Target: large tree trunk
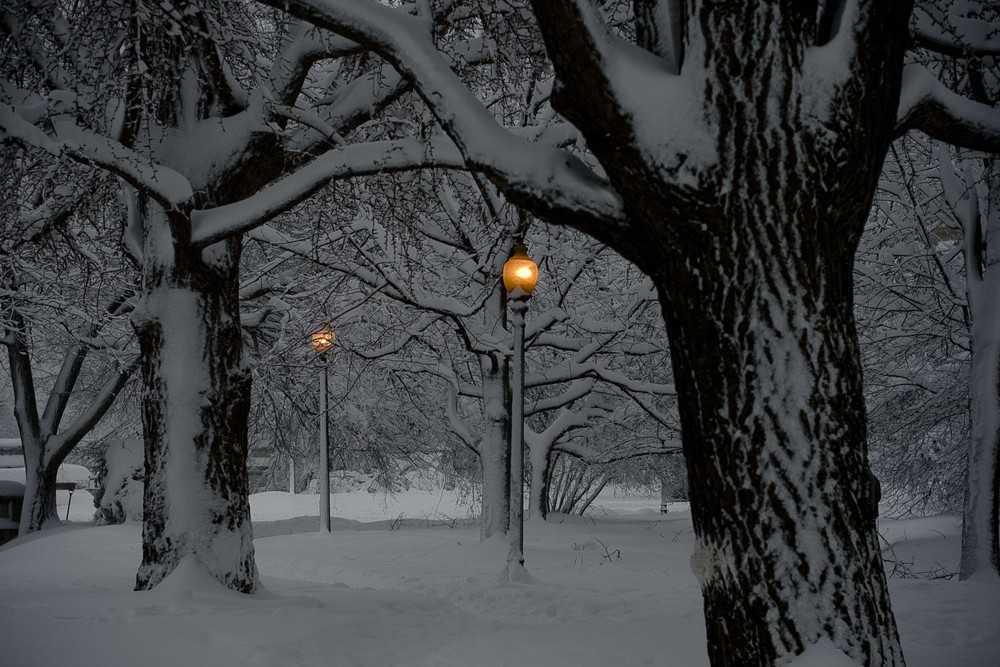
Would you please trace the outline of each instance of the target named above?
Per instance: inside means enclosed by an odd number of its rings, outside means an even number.
[[[36,403],[32,369],[27,340],[27,326],[24,319],[17,310],[12,309],[10,317],[15,329],[13,344],[8,345],[8,357],[12,378],[12,386],[15,400],[14,413],[18,428],[25,464],[25,491],[19,528],[19,536],[41,530],[49,521],[58,522],[55,485],[58,466],[53,466],[50,471],[46,471],[45,460],[45,447]]]
[[[238,295],[239,239],[232,239],[200,251],[173,244],[165,237],[162,220],[151,220],[147,237],[146,257],[143,299],[133,318],[140,341],[144,387],[145,479],[143,537],[143,560],[137,575],[136,590],[153,589],[186,558],[192,558],[228,588],[247,593],[254,592],[257,579],[248,502],[247,425],[250,397],[250,375],[243,358]],[[185,221],[169,220],[175,227]]]
[[[479,444],[479,455],[482,473],[482,490],[481,531],[480,538],[484,541],[496,535],[505,535],[509,527],[510,490],[509,485],[510,461],[509,451],[510,431],[506,362],[502,359],[494,365],[492,359],[483,359],[482,364],[482,380],[484,431]]]
[[[962,550],[960,573],[962,579],[974,578],[995,579],[1000,575],[1000,340],[997,335],[1000,323],[1000,213],[1000,158],[994,158],[987,170],[989,193],[984,242],[978,224],[965,231],[981,238],[966,240],[968,297],[971,308],[971,346],[972,368],[970,384],[970,411],[971,433],[968,459],[966,492],[963,515]]]
[[[970,396],[971,439],[969,445],[967,483],[963,515],[962,552],[960,571],[960,578],[997,578],[1000,571],[1000,553],[998,549],[998,527],[1000,504],[998,493],[1000,486],[1000,460],[997,455],[1000,442],[1000,345],[995,336],[988,336],[984,329],[995,329],[1000,317],[1000,308],[993,307],[974,315],[972,330],[972,376]],[[983,326],[976,325],[982,316],[989,316]]]
[[[790,42],[784,18],[762,12],[761,34],[746,30],[733,16],[708,10],[704,17],[717,22],[710,34],[746,53],[757,52],[761,77],[727,78],[728,49],[711,54],[718,110],[720,178],[726,193],[702,218],[704,228],[687,236],[657,282],[669,334],[682,424],[693,519],[698,541],[691,565],[702,581],[712,665],[773,665],[824,638],[866,666],[904,664],[874,528],[873,498],[867,480],[866,422],[861,365],[853,312],[853,256],[867,217],[892,122],[884,116],[844,136],[812,135],[800,47]],[[885,87],[898,86],[898,73],[888,72]]]
[[[763,23],[759,35],[731,22],[734,17],[708,14],[720,41],[758,56],[754,66],[769,75],[744,79],[727,78],[726,52],[713,53],[718,109],[720,180],[723,194],[676,243],[656,281],[669,334],[682,426],[694,525],[699,540],[691,564],[701,581],[712,665],[765,665],[786,659],[824,638],[867,666],[904,664],[875,533],[869,486],[865,415],[860,358],[853,315],[852,275],[854,251],[865,222],[888,132],[853,136],[854,144],[836,147],[857,160],[849,173],[835,163],[835,147],[801,137],[806,126],[795,58],[803,56],[794,44],[783,43],[782,22]]]
[[[576,223],[637,263],[657,285],[669,335],[698,546],[691,562],[702,582],[710,658],[713,665],[769,665],[788,660],[823,638],[866,666],[903,664],[869,506],[865,420],[859,353],[852,309],[852,260],[894,128],[906,39],[907,1],[847,5],[843,13],[828,12],[845,26],[825,48],[817,35],[808,3],[724,3],[693,0],[684,4],[684,63],[678,78],[663,80],[696,97],[675,108],[664,94],[662,112],[634,98],[644,92],[607,79],[598,44],[581,39],[580,4],[565,0],[533,1],[559,80],[552,104],[580,129],[627,207],[628,233],[580,219]]]
[[[19,529],[19,535],[24,535],[41,530],[49,523],[58,523],[56,487],[58,466],[49,466],[47,470],[39,456],[29,455],[29,447],[22,442],[25,449],[25,492]],[[40,453],[44,451],[44,447],[37,446],[30,448]]]
[[[716,272],[701,274],[700,286],[660,285],[669,330],[683,429],[693,517],[698,543],[691,564],[702,583],[712,665],[770,664],[782,656],[793,655],[825,636],[871,665],[900,665],[902,661],[871,513],[860,367],[850,301],[842,283],[850,264],[829,265],[819,252],[804,254],[793,244],[768,242],[792,234],[797,221],[780,221],[776,218],[762,228],[747,224],[733,244],[746,246],[750,261],[723,261]],[[738,314],[733,305],[750,305],[749,314]],[[699,266],[712,255],[691,258]]]

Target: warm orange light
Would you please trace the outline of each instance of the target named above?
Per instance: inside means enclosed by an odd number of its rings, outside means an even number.
[[[520,243],[515,246],[513,254],[506,262],[503,271],[503,281],[508,293],[513,293],[515,289],[519,288],[529,295],[533,292],[537,284],[538,276],[538,266],[527,254],[526,247]]]
[[[311,343],[314,351],[320,354],[324,354],[332,348],[336,336],[328,324],[323,324],[321,327],[311,334]]]

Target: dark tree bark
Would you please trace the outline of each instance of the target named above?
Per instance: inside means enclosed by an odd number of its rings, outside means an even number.
[[[250,373],[244,362],[239,307],[239,262],[242,240],[236,237],[202,250],[177,244],[173,253],[158,249],[145,264],[143,299],[133,318],[142,353],[145,477],[142,563],[137,575],[136,590],[150,590],[171,573],[184,558],[193,557],[214,577],[231,589],[250,594],[256,588],[257,574],[254,558],[248,496],[247,451],[247,424],[250,402]],[[162,212],[146,211],[154,226]]]
[[[984,225],[980,219],[979,206],[974,207],[969,215],[963,216],[967,295],[971,316],[970,437],[963,514],[962,553],[959,573],[962,579],[997,580],[1000,575],[1000,344],[997,340],[997,323],[1000,319],[1000,266],[996,261],[1000,254],[996,248],[1000,238],[1000,158],[994,157],[988,163],[986,171],[988,202]],[[958,210],[958,201],[951,204]],[[977,197],[974,191],[967,196]]]
[[[698,545],[691,562],[702,583],[712,665],[766,665],[796,655],[823,637],[865,665],[902,665],[902,657],[874,532],[870,530],[865,414],[852,300],[852,262],[885,154],[893,134],[909,6],[904,2],[868,7],[854,55],[843,63],[851,73],[817,98],[810,76],[806,50],[816,39],[811,17],[789,3],[690,3],[686,32],[701,35],[683,59],[702,101],[705,125],[718,135],[710,161],[697,154],[666,157],[637,137],[641,128],[613,96],[616,82],[605,79],[600,39],[591,43],[579,33],[586,22],[579,4],[539,0],[533,3],[560,80],[553,103],[582,130],[626,206],[629,235],[588,224],[584,230],[608,242],[648,273],[657,286],[670,341]]]
[[[510,496],[509,476],[510,472],[510,426],[508,372],[506,359],[481,358],[484,429],[477,451],[482,471],[482,510],[480,520],[480,538],[483,542],[497,535],[505,535],[509,528]]]

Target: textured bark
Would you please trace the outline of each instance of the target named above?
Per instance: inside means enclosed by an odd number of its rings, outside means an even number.
[[[963,512],[962,553],[960,567],[960,578],[997,579],[1000,575],[1000,342],[997,335],[1000,318],[1000,159],[993,158],[986,171],[988,198],[984,227],[979,220],[977,207],[966,229],[965,256],[967,271],[967,288],[971,319],[971,344],[970,415],[971,437],[969,445],[966,493]]]
[[[47,467],[35,456],[32,461],[26,463],[25,493],[18,535],[24,535],[41,530],[49,523],[58,523],[56,487],[58,465]]]
[[[972,330],[972,376],[970,396],[971,439],[969,445],[967,484],[963,515],[962,547],[960,578],[996,579],[1000,574],[1000,549],[998,545],[998,532],[1000,528],[1000,430],[1000,342],[983,330],[995,327],[1000,310],[996,303],[974,315]],[[985,326],[976,326],[981,317],[986,320]],[[997,296],[986,296],[996,301]]]
[[[555,453],[547,447],[536,446],[530,448],[531,476],[529,499],[529,515],[532,520],[537,519],[544,520],[547,516],[549,509],[548,499],[549,493],[549,484],[551,480],[551,462]]]
[[[45,474],[44,451],[40,422],[37,408],[31,363],[26,338],[26,323],[17,311],[12,309],[11,318],[15,331],[14,340],[7,346],[15,402],[14,411],[24,456],[26,476],[25,483],[25,494],[18,534],[23,535],[40,530],[49,521],[57,521],[54,469],[51,475]]]
[[[142,353],[145,472],[143,558],[137,577],[136,590],[152,589],[175,569],[182,559],[191,557],[228,588],[247,593],[253,592],[257,579],[248,501],[247,449],[247,420],[250,398],[250,374],[243,361],[238,294],[239,239],[232,239],[202,251],[178,246],[173,254],[153,245],[157,238],[171,242],[155,229],[164,223],[161,212],[152,211],[145,224],[154,232],[148,234],[143,300],[133,317]]]
[[[819,252],[808,262],[790,247],[770,247],[765,238],[779,232],[792,233],[788,222],[761,220],[733,245],[748,243],[758,249],[742,248],[743,262],[723,262],[724,271],[706,281],[707,292],[679,293],[673,288],[663,302],[669,325],[684,435],[693,517],[699,541],[691,565],[702,582],[712,665],[770,664],[781,656],[797,653],[821,637],[828,637],[869,665],[902,663],[875,533],[869,529],[870,490],[864,474],[867,458],[859,360],[849,300],[836,286],[850,265],[817,267]],[[735,313],[734,303],[751,304],[750,314]],[[692,318],[693,310],[700,310],[708,317]]]
[[[482,363],[482,389],[484,409],[484,430],[478,449],[482,473],[482,506],[480,522],[481,531],[480,538],[484,541],[496,535],[506,534],[509,528],[510,495],[509,488],[510,459],[509,454],[510,422],[508,404],[507,372],[506,363],[502,360],[494,366],[491,359],[484,359]]]
[[[907,2],[861,3],[861,15],[847,18],[851,37],[836,44],[843,72],[808,58],[818,35],[808,4],[687,2],[683,83],[701,96],[705,135],[712,144],[685,155],[646,141],[656,138],[615,99],[615,83],[605,75],[602,40],[576,36],[591,20],[584,5],[566,0],[536,0],[533,4],[561,83],[555,88],[554,104],[583,132],[629,211],[631,239],[626,242],[593,226],[582,229],[615,247],[651,276],[658,289],[669,336],[698,546],[691,562],[702,583],[710,660],[713,665],[768,665],[784,662],[824,637],[864,665],[903,665],[903,661],[874,533],[869,528],[865,418],[860,361],[852,307],[852,261],[893,131],[906,38]]]

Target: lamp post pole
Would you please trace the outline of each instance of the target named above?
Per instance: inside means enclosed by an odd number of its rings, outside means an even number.
[[[328,405],[327,392],[327,372],[326,353],[321,353],[320,357],[322,366],[320,375],[319,396],[319,442],[318,489],[320,497],[320,504],[319,531],[327,533],[331,532],[330,505],[330,487],[328,453],[327,410]]]
[[[510,478],[510,541],[507,562],[508,575],[512,578],[516,578],[516,572],[524,567],[523,539],[523,489],[524,397],[524,359],[525,317],[528,307],[529,295],[520,288],[511,293],[509,302],[512,314],[513,329],[512,384]]]
[[[513,326],[510,472],[509,492],[510,496],[509,535],[509,546],[506,569],[508,581],[524,580],[528,576],[524,570],[523,505],[524,478],[523,471],[524,425],[524,394],[525,386],[524,373],[525,317],[528,307],[528,301],[537,284],[538,274],[537,264],[527,254],[527,249],[522,242],[517,242],[503,269],[503,282],[507,291]]]
[[[328,414],[327,383],[328,353],[332,347],[336,336],[328,324],[323,324],[315,331],[310,336],[313,349],[318,354],[321,366],[320,373],[319,396],[319,437],[318,492],[320,497],[319,518],[319,532],[329,533],[331,529],[330,512],[330,501],[327,422]]]

